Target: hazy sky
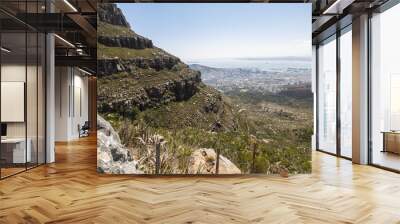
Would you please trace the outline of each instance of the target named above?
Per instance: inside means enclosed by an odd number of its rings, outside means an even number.
[[[179,4],[135,3],[119,3],[118,5],[123,11],[133,30],[137,33],[153,40],[155,45],[186,61],[201,59],[222,58],[252,57],[311,56],[311,4],[274,4],[254,3],[204,4],[183,3]]]

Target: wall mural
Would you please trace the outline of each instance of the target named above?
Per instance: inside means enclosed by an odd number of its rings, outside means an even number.
[[[311,172],[311,138],[313,131],[313,96],[311,89],[311,10],[310,4],[177,4],[132,3],[128,4],[98,4],[98,113],[97,168],[99,173],[126,174],[241,174],[257,173],[286,175]]]

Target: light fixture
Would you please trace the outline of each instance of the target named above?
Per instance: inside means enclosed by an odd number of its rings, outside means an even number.
[[[84,73],[90,76],[93,75],[87,71],[82,69],[78,67],[78,71],[79,70]]]
[[[10,53],[12,51],[4,47],[1,47],[1,49],[0,47],[1,51],[3,51],[7,53]]]
[[[78,10],[67,0],[63,0],[65,4],[69,6],[74,12],[78,12]]]
[[[70,42],[60,36],[56,34],[54,34],[55,36],[56,37],[63,42],[73,48],[75,48],[75,45],[74,45]]]

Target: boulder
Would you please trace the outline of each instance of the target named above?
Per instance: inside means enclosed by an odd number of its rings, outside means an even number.
[[[97,115],[97,170],[99,173],[120,174],[139,174],[144,173],[138,169],[138,163],[132,156],[129,150],[122,145],[119,136],[115,131],[109,122],[108,122],[99,115]]]
[[[189,173],[194,174],[215,174],[216,172],[217,155],[214,149],[206,148],[203,148],[196,150],[192,153],[191,157],[191,161],[189,169]],[[219,174],[241,174],[240,169],[235,166],[230,160],[223,156],[219,154]]]

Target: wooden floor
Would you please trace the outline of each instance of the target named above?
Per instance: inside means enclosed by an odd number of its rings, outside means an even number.
[[[0,181],[0,223],[173,223],[375,223],[400,223],[400,175],[372,167],[353,165],[348,161],[317,152],[313,153],[313,175],[300,175],[284,178],[273,176],[222,178],[196,177],[174,178],[169,177],[159,178],[97,175],[96,170],[96,142],[94,138],[87,138],[83,141],[57,145],[57,163],[40,167],[4,180]]]
[[[11,175],[25,171],[26,169],[25,167],[21,168],[17,167],[19,168],[10,167],[4,168],[5,167],[1,168],[1,175],[2,179],[4,177],[12,176]]]

